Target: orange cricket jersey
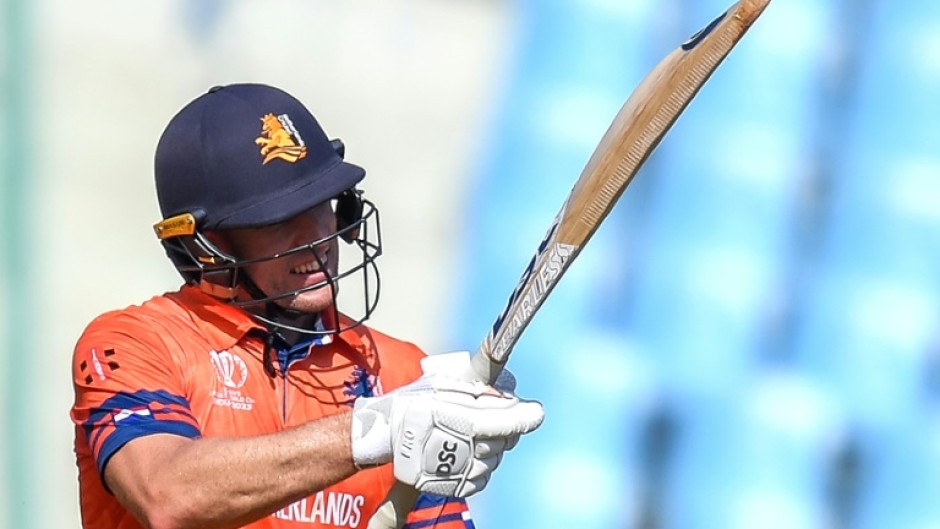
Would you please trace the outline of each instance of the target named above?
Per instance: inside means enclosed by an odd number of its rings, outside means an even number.
[[[78,341],[73,359],[75,446],[79,475],[81,509],[84,529],[135,529],[143,527],[105,488],[100,476],[111,455],[136,437],[165,432],[191,438],[217,436],[251,436],[276,432],[349,409],[357,397],[377,395],[415,380],[420,374],[422,350],[362,325],[294,351],[281,351],[273,375],[263,369],[263,328],[245,312],[202,293],[197,287],[187,286],[126,309],[107,313],[92,321]],[[390,465],[363,471],[244,527],[254,529],[364,527],[394,482]],[[464,500],[422,495],[404,528],[474,529]]]

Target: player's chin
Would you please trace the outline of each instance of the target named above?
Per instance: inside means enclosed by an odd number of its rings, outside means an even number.
[[[303,313],[312,314],[322,312],[333,305],[333,298],[331,289],[329,285],[309,291],[300,293],[289,300],[287,308]]]

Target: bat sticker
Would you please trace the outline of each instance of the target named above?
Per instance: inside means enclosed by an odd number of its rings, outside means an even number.
[[[504,323],[511,306],[519,300],[519,303],[498,342],[494,344],[491,354],[492,359],[500,363],[507,357],[512,346],[516,342],[517,336],[531,318],[566,267],[566,263],[574,253],[577,247],[569,244],[556,243],[545,253],[540,246],[540,253],[533,258],[509,303],[494,326],[494,340]],[[539,264],[534,281],[529,289],[523,293],[523,287],[530,282],[529,280],[535,270],[535,262],[538,257]]]
[[[510,296],[505,307],[496,319],[492,328],[491,337],[495,338],[502,327],[505,320],[513,305],[519,297],[532,274],[535,269],[536,264],[545,253],[550,243],[554,237],[560,222],[561,213],[553,221],[553,222],[524,271],[516,286]]]

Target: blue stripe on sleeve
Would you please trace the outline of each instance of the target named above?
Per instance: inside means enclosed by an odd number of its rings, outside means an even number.
[[[193,421],[193,423],[197,422],[189,412],[191,408],[189,403],[185,398],[170,393],[164,390],[152,391],[140,390],[132,393],[128,392],[121,392],[114,395],[103,402],[92,410],[88,418],[82,425],[89,445],[94,446],[102,432],[105,419],[110,419],[114,412],[124,409],[130,410],[144,408],[151,409],[151,413],[158,415],[164,413],[173,413],[185,416]],[[165,412],[150,405],[156,403],[167,405],[176,404],[181,408]]]
[[[104,469],[111,456],[128,442],[139,437],[160,433],[165,433],[191,438],[196,438],[202,435],[191,412],[190,404],[186,399],[163,390],[154,391],[140,390],[133,392],[121,392],[112,396],[93,409],[84,423],[83,428],[89,445],[94,450],[97,443],[101,442],[96,463],[99,471],[103,477]],[[102,441],[106,431],[110,433]]]

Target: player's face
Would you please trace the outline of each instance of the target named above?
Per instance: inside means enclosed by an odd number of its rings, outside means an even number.
[[[226,238],[235,256],[245,260],[267,257],[327,237],[336,231],[335,215],[328,201],[278,224],[257,228],[234,229],[226,231]],[[335,237],[315,248],[317,257],[311,252],[305,251],[247,266],[245,270],[253,282],[268,296],[275,296],[281,293],[293,291],[325,281],[327,272],[335,278],[338,261],[338,245]],[[329,285],[275,301],[282,307],[312,314],[328,308],[333,302],[332,290]]]

